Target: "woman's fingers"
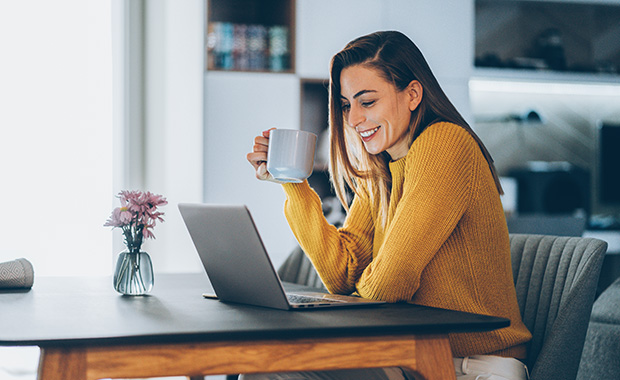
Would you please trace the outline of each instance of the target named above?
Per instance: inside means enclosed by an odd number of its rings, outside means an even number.
[[[265,154],[268,150],[268,144],[269,140],[263,137],[259,136],[255,137],[255,142],[253,146],[253,151],[258,152],[265,152]]]
[[[262,162],[266,162],[267,158],[268,146],[268,138],[261,136],[256,136],[254,140],[254,144],[252,150],[252,152],[248,153],[246,157],[247,159],[256,170],[261,163]]]
[[[254,151],[252,152],[247,154],[247,159],[256,170],[260,164],[267,161],[267,152],[258,152]]]
[[[267,170],[267,160],[269,141],[269,135],[271,130],[276,128],[270,128],[270,129],[262,132],[261,135],[255,137],[252,152],[248,153],[246,157],[247,159],[254,168],[256,172],[256,179],[271,181],[281,183],[275,180]]]
[[[267,130],[262,132],[262,134],[265,138],[269,138],[270,131],[271,131],[277,128],[273,127]]]
[[[256,178],[260,180],[270,180],[274,178],[271,175],[267,170],[267,166],[266,161],[263,161],[258,167],[256,171]]]

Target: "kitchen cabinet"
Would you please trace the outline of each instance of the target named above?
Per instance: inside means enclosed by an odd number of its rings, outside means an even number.
[[[500,175],[513,175],[525,170],[535,174],[544,173],[551,175],[559,169],[568,173],[587,173],[587,179],[584,175],[571,174],[571,178],[587,188],[579,190],[585,202],[583,209],[587,216],[601,214],[615,217],[619,211],[603,204],[598,197],[599,185],[599,125],[607,123],[620,125],[620,0],[581,0],[567,1],[523,0],[475,0],[475,57],[473,63],[475,67],[470,85],[470,100],[476,119],[476,130],[493,157]],[[525,116],[533,113],[540,117],[529,119]],[[550,196],[545,188],[547,199],[558,200]]]
[[[478,76],[510,75],[516,78],[530,77],[536,80],[547,78],[552,81],[590,80],[605,81],[612,81],[620,79],[620,1],[573,1],[475,0],[475,64]]]

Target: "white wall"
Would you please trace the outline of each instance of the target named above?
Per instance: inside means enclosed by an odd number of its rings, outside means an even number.
[[[350,41],[357,37],[377,31],[385,28],[385,14],[386,4],[379,0],[297,0],[296,31],[296,73],[303,78],[315,78],[324,79],[329,77],[329,65],[331,57],[343,48]]]
[[[299,129],[299,81],[296,76],[289,74],[265,74],[210,72],[205,79],[206,96],[205,103],[206,120],[205,153],[205,201],[209,203],[238,204],[246,204],[250,210],[269,253],[276,267],[296,245],[294,237],[283,215],[284,193],[280,185],[256,180],[252,167],[246,159],[246,155],[252,150],[254,138],[263,131],[272,127],[292,129]]]
[[[166,196],[170,204],[163,207],[165,222],[156,226],[154,233],[157,239],[145,242],[144,249],[152,256],[154,271],[159,272],[182,272],[203,271],[177,208],[179,202],[201,202],[203,190],[203,97],[204,1],[198,0],[173,1],[165,0],[150,0],[145,2],[146,10],[146,85],[145,132],[145,172],[144,189]]]

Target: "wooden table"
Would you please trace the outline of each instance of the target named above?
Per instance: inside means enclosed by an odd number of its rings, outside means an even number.
[[[508,326],[510,322],[505,319],[404,304],[389,304],[371,308],[289,311],[230,304],[201,298],[201,293],[211,288],[205,275],[195,274],[159,275],[151,295],[142,297],[120,296],[112,290],[111,278],[37,278],[31,291],[0,291],[0,346],[40,346],[39,380],[87,380],[105,378],[125,378],[319,370],[397,366],[405,367],[422,379],[455,379],[448,336],[451,332],[486,331]]]

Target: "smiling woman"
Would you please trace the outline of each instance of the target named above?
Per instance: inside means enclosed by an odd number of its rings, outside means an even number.
[[[501,379],[524,380],[527,373],[521,360],[527,356],[526,342],[532,337],[520,317],[511,269],[509,237],[500,197],[502,190],[491,158],[484,145],[445,94],[417,46],[401,32],[381,31],[354,39],[332,58],[329,89],[330,175],[337,193],[348,213],[341,228],[333,225],[325,218],[319,197],[307,182],[281,184],[286,196],[284,214],[304,253],[310,258],[328,291],[338,294],[356,294],[362,297],[390,302],[404,302],[473,313],[501,316],[512,320],[509,327],[492,332],[451,335],[450,342],[456,368],[465,368],[461,363],[475,363],[477,373],[501,375]],[[396,367],[376,370],[302,373],[282,378],[281,374],[249,375],[246,380],[293,378],[314,379],[409,379],[409,375]],[[268,131],[255,138],[252,152],[246,156],[254,168],[258,179],[272,180],[262,161],[269,152]],[[348,203],[345,185],[353,194],[353,200]],[[457,378],[466,379],[470,376],[455,371]]]
[[[0,159],[2,183],[0,189],[3,217],[0,221],[0,263],[23,256],[33,263],[35,275],[72,275],[109,274],[112,270],[112,234],[102,226],[110,208],[113,194],[112,177],[112,60],[111,5],[106,1],[61,0],[52,2],[41,0],[24,2],[0,2],[0,44],[3,56],[0,71],[2,110],[0,114]]]

